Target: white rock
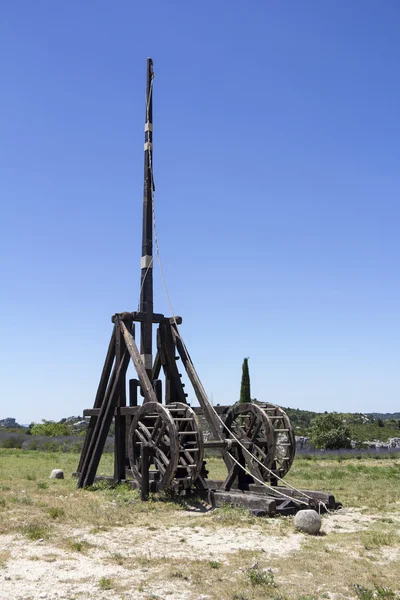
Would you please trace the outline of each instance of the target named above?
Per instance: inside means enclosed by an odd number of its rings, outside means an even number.
[[[301,531],[310,534],[315,535],[320,531],[321,525],[321,519],[319,514],[314,510],[310,510],[300,510],[296,515],[294,521],[295,527]]]
[[[53,469],[50,475],[50,478],[53,479],[64,479],[64,473],[62,469]]]

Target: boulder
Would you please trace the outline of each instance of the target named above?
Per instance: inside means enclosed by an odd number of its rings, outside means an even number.
[[[53,469],[50,475],[50,478],[53,479],[64,479],[64,471],[60,469]]]
[[[294,521],[295,527],[301,531],[305,533],[313,535],[317,534],[320,530],[321,526],[321,518],[319,514],[314,510],[306,509],[308,510],[300,510],[296,515]]]

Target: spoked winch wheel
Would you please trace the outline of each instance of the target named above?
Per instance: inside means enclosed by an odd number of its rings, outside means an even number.
[[[239,462],[244,463],[252,475],[263,481],[269,480],[270,471],[266,469],[272,469],[275,453],[275,439],[273,427],[267,415],[257,404],[251,403],[236,404],[228,411],[225,423],[225,438],[232,439],[237,438],[249,452],[246,452],[240,445],[234,446],[229,451]],[[265,469],[260,465],[264,465]]]
[[[275,439],[275,453],[272,470],[277,476],[281,478],[285,476],[289,470],[293,462],[295,456],[296,446],[295,436],[289,418],[282,408],[276,405],[269,403],[262,403],[259,406],[267,415],[273,426]]]
[[[197,478],[202,467],[204,450],[203,439],[196,415],[190,407],[182,403],[175,403],[165,406],[155,402],[149,402],[142,405],[133,418],[129,432],[128,447],[128,454],[133,477],[141,488],[142,482],[142,449],[145,444],[149,447],[149,466],[150,480],[157,480],[157,490],[171,488],[177,491],[188,488]]]

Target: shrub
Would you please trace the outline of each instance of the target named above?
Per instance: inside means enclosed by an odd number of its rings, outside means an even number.
[[[47,533],[47,528],[40,524],[36,523],[32,523],[26,525],[22,527],[22,533],[29,539],[33,541],[46,537]]]
[[[11,436],[4,439],[1,444],[2,448],[7,448],[9,449],[14,448],[18,448],[18,449],[22,448],[23,441],[24,441],[22,437],[20,436]]]
[[[259,568],[257,563],[245,571],[247,576],[252,585],[265,585],[275,589],[276,585],[274,579],[274,575],[271,569],[269,569],[266,571]]]
[[[52,507],[50,508],[49,509],[49,514],[52,519],[54,519],[65,516],[65,511],[61,508],[56,507]]]
[[[345,426],[341,417],[333,413],[329,413],[318,415],[313,421],[311,431],[311,441],[315,448],[320,449],[326,449],[335,450],[344,448],[345,449],[351,448],[350,434],[349,429]]]
[[[32,435],[53,437],[66,436],[71,435],[71,430],[67,423],[50,421],[43,419],[41,424],[33,424],[30,429]]]
[[[102,577],[99,581],[99,587],[104,590],[108,590],[112,589],[113,585],[112,586],[112,581],[110,578]]]

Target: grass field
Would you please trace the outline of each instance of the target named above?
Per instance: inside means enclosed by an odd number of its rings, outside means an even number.
[[[0,449],[0,598],[67,598],[112,598],[194,600],[260,600],[268,597],[277,600],[315,600],[325,598],[391,599],[400,600],[400,460],[312,460],[296,459],[287,480],[298,488],[329,491],[344,504],[344,510],[323,517],[323,535],[312,537],[295,532],[292,518],[257,519],[242,510],[228,507],[207,512],[203,506],[188,506],[159,498],[142,504],[135,493],[125,485],[111,489],[97,484],[93,490],[78,490],[71,474],[76,468],[78,456],[71,454]],[[221,460],[214,458],[207,461],[211,478],[222,478],[226,470]],[[98,472],[112,474],[112,455],[105,455]],[[63,468],[65,480],[49,480],[52,468]]]

